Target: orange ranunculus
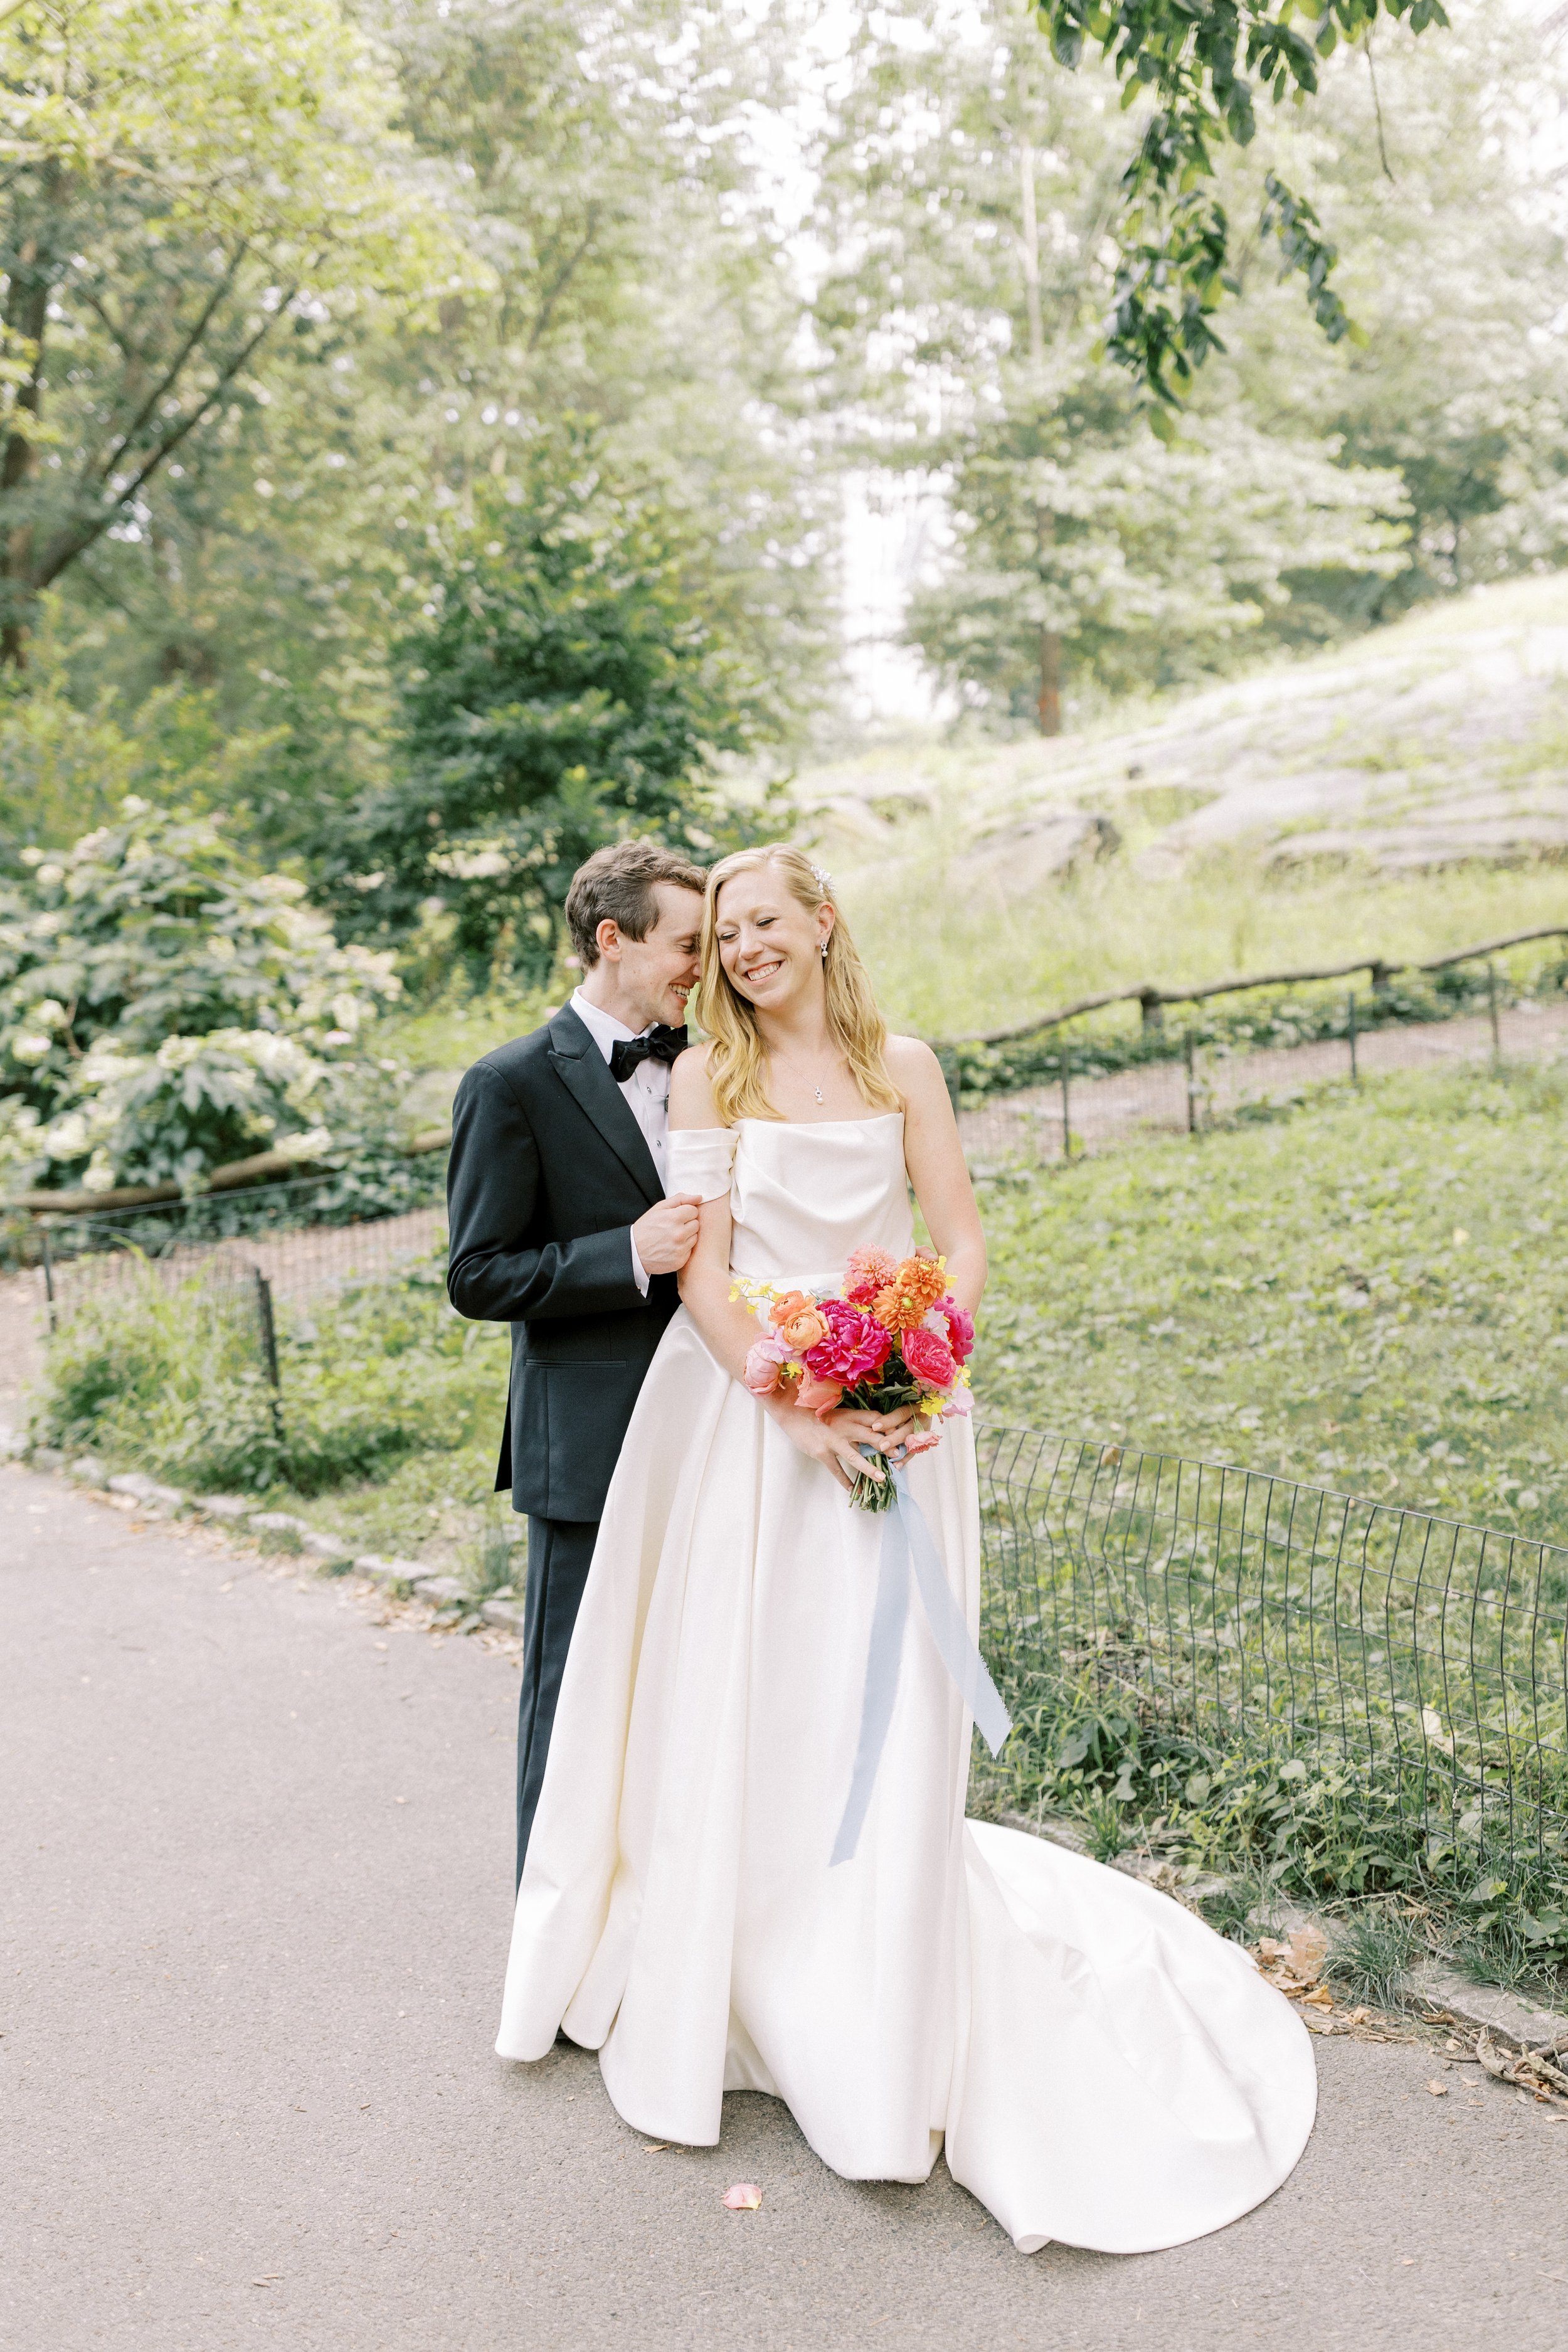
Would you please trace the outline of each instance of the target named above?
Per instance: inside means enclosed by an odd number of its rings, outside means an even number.
[[[826,1319],[811,1301],[804,1301],[783,1320],[776,1324],[779,1338],[795,1353],[803,1355],[827,1337],[829,1327]]]
[[[870,1311],[886,1328],[898,1332],[917,1328],[947,1288],[944,1260],[941,1257],[910,1256],[899,1265],[890,1281],[879,1291]]]
[[[797,1404],[814,1412],[820,1419],[825,1419],[840,1405],[844,1393],[843,1384],[807,1373],[802,1379]]]

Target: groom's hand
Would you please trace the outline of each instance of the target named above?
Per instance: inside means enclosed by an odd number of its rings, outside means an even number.
[[[638,1259],[648,1275],[677,1273],[684,1267],[698,1239],[700,1196],[681,1194],[669,1197],[648,1210],[630,1229]]]

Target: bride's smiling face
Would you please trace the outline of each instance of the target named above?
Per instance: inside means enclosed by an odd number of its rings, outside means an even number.
[[[833,910],[826,902],[813,908],[800,903],[778,868],[768,866],[734,876],[721,887],[715,906],[715,934],[721,965],[738,993],[762,1012],[779,1012],[799,1001],[804,992],[823,989],[823,948],[834,927]]]

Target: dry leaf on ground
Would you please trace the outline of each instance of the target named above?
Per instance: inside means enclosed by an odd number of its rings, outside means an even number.
[[[1261,1937],[1254,1951],[1265,1978],[1289,1995],[1300,1998],[1318,1985],[1327,1958],[1328,1944],[1322,1929],[1310,1926],[1295,1929],[1287,1940]]]
[[[1478,2037],[1475,2054],[1485,2073],[1493,2079],[1517,2087],[1522,2095],[1530,2095],[1543,2102],[1561,2101],[1568,2096],[1568,2074],[1536,2052],[1527,2049],[1513,2051],[1494,2042],[1489,2031],[1483,2027]]]

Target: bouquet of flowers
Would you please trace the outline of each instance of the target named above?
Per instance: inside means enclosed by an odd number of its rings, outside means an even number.
[[[825,1418],[842,1406],[884,1411],[914,1406],[921,1423],[898,1452],[903,1461],[939,1444],[941,1421],[971,1412],[967,1363],[973,1343],[973,1322],[948,1293],[943,1258],[915,1255],[900,1261],[879,1247],[866,1246],[852,1253],[838,1293],[780,1292],[770,1286],[740,1278],[730,1295],[747,1299],[768,1330],[749,1350],[744,1373],[745,1386],[759,1398],[794,1390],[795,1405]],[[861,1475],[852,1488],[851,1503],[875,1512],[890,1507],[895,1492],[885,1457],[862,1447],[868,1460],[881,1464],[883,1478]]]

